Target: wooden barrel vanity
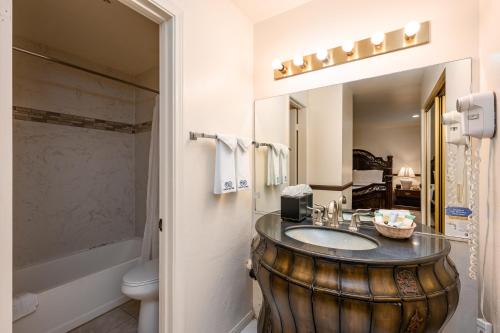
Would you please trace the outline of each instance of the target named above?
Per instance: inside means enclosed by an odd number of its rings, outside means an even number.
[[[448,256],[451,244],[444,238],[426,234],[416,233],[408,240],[392,240],[379,235],[373,227],[361,227],[357,235],[377,244],[376,248],[365,250],[337,249],[303,242],[289,236],[289,230],[296,228],[323,228],[310,225],[310,221],[299,223],[282,222],[279,215],[269,214],[260,218],[256,224],[257,235],[252,246],[253,272],[262,290],[263,302],[258,322],[258,333],[329,332],[364,333],[380,333],[403,332],[407,333],[438,332],[453,314],[458,304],[460,287],[459,274]],[[341,225],[341,232],[350,233],[345,226]]]

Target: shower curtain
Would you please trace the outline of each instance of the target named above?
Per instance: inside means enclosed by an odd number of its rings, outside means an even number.
[[[159,212],[159,121],[159,99],[156,95],[152,119],[150,145],[149,150],[149,161],[147,186],[146,209],[146,219],[143,238],[141,256],[142,260],[149,260],[158,258],[159,254],[159,234],[158,230]]]

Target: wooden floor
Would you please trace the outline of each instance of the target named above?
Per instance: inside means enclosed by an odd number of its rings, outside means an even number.
[[[139,311],[139,302],[135,300],[132,300],[128,302],[74,329],[68,333],[137,333],[137,327]]]

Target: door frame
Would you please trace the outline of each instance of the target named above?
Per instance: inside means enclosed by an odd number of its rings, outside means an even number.
[[[442,120],[442,115],[445,111],[446,86],[446,68],[441,73],[438,79],[430,93],[427,97],[422,107],[421,130],[422,135],[421,142],[422,147],[421,168],[422,201],[421,206],[422,217],[426,219],[426,225],[430,226],[428,203],[431,198],[428,197],[428,190],[432,173],[430,166],[430,161],[427,161],[429,146],[430,131],[433,131],[435,135],[434,149],[436,158],[435,163],[435,168],[437,171],[434,176],[435,214],[434,212],[435,228],[437,232],[445,233],[445,167],[446,163],[444,151],[445,147]],[[429,128],[430,121],[428,111],[435,105],[434,113],[434,128]]]
[[[175,257],[176,222],[180,220],[182,167],[182,106],[183,12],[173,0],[118,0],[122,3],[160,25],[160,110],[169,110],[160,120],[160,200],[159,215],[163,222],[163,230],[160,234],[160,320],[159,325],[161,333],[174,333],[177,326],[175,300],[179,296],[174,287],[176,282],[174,273],[176,265]],[[3,163],[0,163],[0,266],[3,272],[0,276],[0,332],[12,332],[12,283],[13,225],[12,192],[13,188],[12,109],[13,105],[12,96],[12,0],[0,0],[0,70],[1,75],[0,82],[0,151]]]

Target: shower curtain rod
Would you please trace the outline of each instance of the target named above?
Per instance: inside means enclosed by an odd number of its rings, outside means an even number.
[[[137,88],[149,91],[154,93],[159,94],[159,91],[148,87],[144,86],[125,80],[118,78],[102,73],[89,69],[73,64],[69,63],[65,61],[48,56],[44,55],[17,47],[13,47],[13,50],[49,61],[76,69],[95,75],[119,82],[124,84],[133,86]]]

